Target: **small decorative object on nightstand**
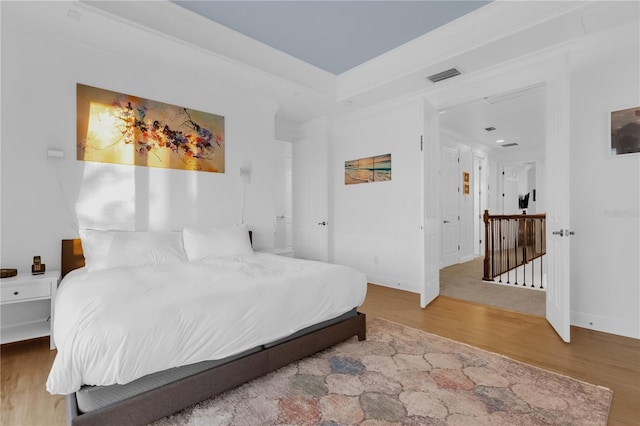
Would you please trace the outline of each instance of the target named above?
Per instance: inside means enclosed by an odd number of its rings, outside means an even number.
[[[0,311],[0,344],[47,336],[51,336],[50,343],[50,348],[55,350],[55,343],[52,334],[53,327],[55,300],[60,275],[60,271],[51,271],[33,276],[27,274],[3,279],[0,283],[1,296],[0,301],[1,306]]]
[[[32,273],[33,275],[37,275],[44,274],[45,272],[45,264],[41,264],[41,257],[39,256],[34,256],[32,268]]]
[[[0,271],[0,278],[4,278],[13,277],[17,275],[17,269],[10,268],[4,269],[6,268],[2,268]]]

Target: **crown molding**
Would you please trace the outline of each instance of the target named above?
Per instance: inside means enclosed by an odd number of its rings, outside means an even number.
[[[336,76],[229,28],[205,18],[172,2],[166,0],[146,1],[101,1],[79,0],[78,3],[97,12],[101,12],[121,21],[126,22],[142,30],[183,42],[215,55],[220,59],[247,66],[256,71],[276,76],[318,93],[335,96],[336,88]]]

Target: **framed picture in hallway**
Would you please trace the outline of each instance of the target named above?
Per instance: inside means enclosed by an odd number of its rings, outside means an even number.
[[[640,153],[640,107],[625,109],[611,112],[610,118],[611,140],[610,152],[612,156],[628,154]]]
[[[470,176],[469,172],[463,172],[463,194],[465,195],[469,195],[470,193]]]

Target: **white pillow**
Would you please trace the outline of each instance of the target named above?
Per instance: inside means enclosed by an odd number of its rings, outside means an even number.
[[[205,230],[200,230],[192,228],[184,228],[183,235],[184,248],[189,261],[195,261],[231,256],[252,255],[253,251],[249,237],[249,232],[246,224],[223,227],[212,228]]]
[[[187,260],[182,243],[182,236],[181,232],[159,231],[155,232],[119,231],[80,230],[79,234],[81,239],[87,270],[92,271],[122,267],[144,266],[167,263],[173,263]]]

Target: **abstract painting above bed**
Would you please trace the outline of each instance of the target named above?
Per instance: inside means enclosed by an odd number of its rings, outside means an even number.
[[[194,170],[225,173],[225,117],[217,115],[93,87],[77,83],[77,160],[188,170]]]

